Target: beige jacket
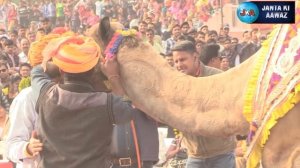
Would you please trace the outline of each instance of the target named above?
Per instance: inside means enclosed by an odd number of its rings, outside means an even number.
[[[234,151],[234,150],[236,146],[235,138],[234,136],[226,138],[216,137],[207,137],[195,135],[187,133],[183,133],[183,144],[188,150],[188,155],[189,157],[200,158],[208,158],[223,154]],[[211,67],[205,66],[201,63],[201,77],[213,75],[219,73],[223,72],[222,71]]]

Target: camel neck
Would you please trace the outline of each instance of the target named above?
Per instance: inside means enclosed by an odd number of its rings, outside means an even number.
[[[243,96],[247,86],[254,65],[255,57],[251,57],[246,61],[242,64],[234,68],[228,70],[219,74],[201,79],[202,81],[201,83],[205,84],[201,90],[204,92],[200,92],[200,97],[206,98],[210,91],[218,93],[219,96],[213,97],[209,97],[210,100],[207,102],[212,102],[212,105],[207,104],[207,106],[212,106],[217,102],[221,104],[225,104],[223,105],[225,106],[229,105],[223,102],[231,102],[230,104],[234,107],[230,108],[238,113],[240,113],[242,110],[244,102],[244,98]]]

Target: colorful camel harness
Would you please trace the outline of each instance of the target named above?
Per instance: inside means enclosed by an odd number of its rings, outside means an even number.
[[[133,29],[128,29],[130,30],[117,30],[114,34],[112,38],[108,44],[105,50],[105,57],[111,58],[114,57],[117,52],[120,45],[124,37],[132,36],[136,36],[137,35],[137,31]]]
[[[247,160],[247,168],[254,168],[258,167],[261,161],[262,151],[264,146],[267,141],[270,134],[270,130],[275,126],[278,120],[286,115],[296,104],[300,102],[300,17],[297,17],[296,24],[290,25],[277,25],[270,35],[268,39],[262,44],[262,48],[256,54],[257,60],[250,80],[246,91],[244,109],[243,113],[249,123],[251,123],[250,130],[248,137],[248,143],[249,145],[245,157]]]

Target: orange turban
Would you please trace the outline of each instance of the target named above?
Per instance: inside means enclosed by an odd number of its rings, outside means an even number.
[[[30,48],[28,53],[29,61],[32,66],[35,66],[41,64],[43,60],[42,52],[45,47],[46,47],[50,40],[56,38],[60,37],[60,35],[58,34],[50,34],[45,36],[44,36],[39,39],[39,40],[32,43],[31,42]]]
[[[58,38],[62,36],[70,36],[75,34],[73,32],[63,31],[59,31],[61,32],[57,32],[51,33],[47,35],[42,36],[36,41],[32,43],[31,43],[28,55],[30,64],[33,66],[35,66],[41,64],[43,60],[42,52],[49,42],[53,39]]]
[[[100,55],[100,49],[97,43],[93,39],[89,37],[79,36],[69,36],[63,37],[53,39],[49,42],[47,46],[43,51],[43,56],[52,58],[53,63],[59,67],[63,71],[69,73],[79,73],[86,72],[92,69],[98,62]]]

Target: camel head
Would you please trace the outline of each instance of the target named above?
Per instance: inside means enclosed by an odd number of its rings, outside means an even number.
[[[86,35],[92,37],[99,45],[101,49],[102,56],[99,61],[104,61],[106,55],[105,51],[114,36],[116,31],[124,29],[123,25],[121,23],[117,22],[110,22],[109,17],[105,17],[99,21],[99,24],[95,25],[88,30],[87,29]],[[104,74],[99,70],[101,68],[96,68],[98,72],[95,73],[99,75],[95,75],[93,83],[95,83],[97,88],[96,90],[99,91],[111,91],[109,82]],[[134,48],[138,46],[140,40],[134,36],[128,36],[124,35],[122,40],[120,44],[116,47],[117,52],[118,51],[125,46],[128,48]]]
[[[124,27],[121,23],[117,22],[110,22],[109,18],[107,17],[105,17],[98,22],[100,23],[93,26],[89,29],[87,30],[86,35],[92,37],[99,45],[102,51],[103,54],[107,45],[113,36],[116,30],[122,30]],[[104,59],[102,56],[102,60]],[[101,55],[104,56],[104,54]]]
[[[86,31],[86,35],[91,37],[97,42],[100,47],[102,51],[102,57],[100,58],[100,62],[104,60],[104,51],[108,43],[112,37],[115,31],[119,29],[123,29],[123,25],[117,22],[112,22],[110,23],[109,17],[105,17],[99,21],[99,24],[96,24]],[[111,91],[109,82],[106,77],[100,70],[100,68],[94,68],[96,69],[96,73],[95,74],[92,78],[92,82],[96,85],[94,86],[97,91],[103,91],[107,92]]]

